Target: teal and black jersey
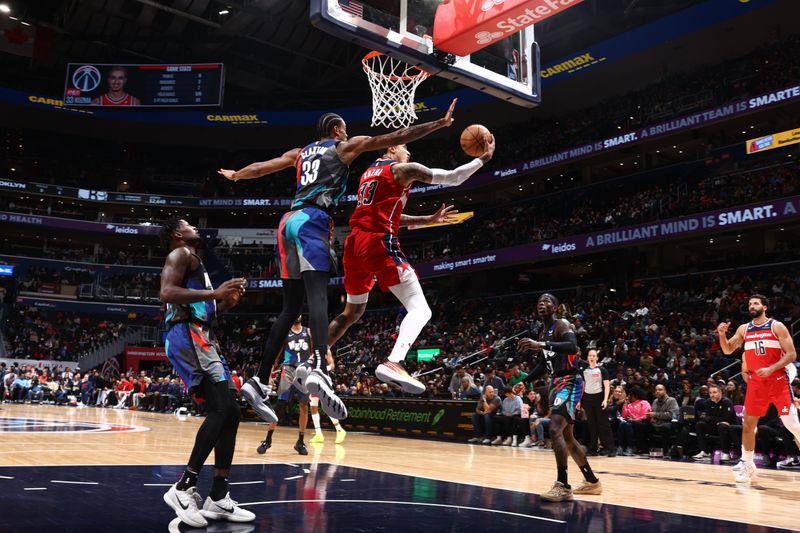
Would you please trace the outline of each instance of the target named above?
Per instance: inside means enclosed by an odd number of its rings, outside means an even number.
[[[297,333],[292,330],[288,333],[284,349],[284,358],[283,365],[297,366],[308,360],[310,353],[310,335],[307,327],[302,327],[301,331]]]
[[[176,323],[185,322],[191,322],[211,325],[216,318],[216,301],[211,300],[185,304],[174,304],[168,303],[166,306],[165,324],[168,329]],[[191,254],[198,260],[198,266],[195,270],[187,272],[183,281],[182,286],[188,289],[199,290],[214,290],[207,272],[201,260],[196,254]]]
[[[307,145],[298,156],[295,164],[297,172],[296,180],[297,186],[292,209],[296,209],[304,207],[318,207],[326,211],[330,211],[338,205],[346,190],[349,167],[340,160],[336,147],[339,142],[330,138]]]

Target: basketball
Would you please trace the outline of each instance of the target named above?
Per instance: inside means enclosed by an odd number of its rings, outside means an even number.
[[[486,151],[486,135],[489,134],[489,130],[484,126],[476,124],[473,124],[464,129],[460,137],[460,143],[461,147],[466,154],[473,157],[479,157]]]

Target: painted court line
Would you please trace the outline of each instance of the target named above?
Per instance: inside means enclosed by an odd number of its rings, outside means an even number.
[[[51,483],[62,484],[67,484],[88,485],[99,485],[99,483],[97,482],[90,482],[74,481],[54,480],[50,480]]]
[[[286,480],[294,480],[299,479],[303,477],[302,475],[297,475],[295,476],[283,478]]]
[[[239,482],[230,482],[229,485],[242,485],[257,484],[261,484],[265,482],[263,481],[243,481]]]
[[[11,480],[16,478],[9,476],[8,476],[0,476],[0,479],[6,479]]]
[[[248,506],[278,504],[295,503],[323,503],[327,505],[334,503],[386,504],[446,508],[462,510],[468,510],[508,515],[544,521],[561,524],[566,524],[566,521],[558,520],[549,518],[506,511],[455,505],[417,502],[395,501],[369,500],[353,500],[309,499],[307,500],[287,500],[267,501],[240,503],[239,506],[243,507]]]
[[[342,479],[339,481],[344,482],[354,482],[357,480],[350,478],[352,479]]]
[[[28,488],[25,488],[22,490],[27,491],[32,491],[47,490],[47,488],[41,487],[32,487]]]
[[[159,483],[144,483],[143,486],[158,487],[168,487],[172,486],[172,484],[166,483],[163,484]]]

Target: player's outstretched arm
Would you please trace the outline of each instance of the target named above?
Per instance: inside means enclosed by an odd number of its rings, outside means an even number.
[[[437,184],[447,186],[457,186],[462,184],[492,158],[495,150],[495,141],[493,135],[489,134],[485,138],[486,150],[481,156],[453,170],[446,170],[436,168],[432,169],[418,163],[397,163],[392,166],[392,172],[398,184],[406,187],[417,181],[429,184]]]
[[[225,169],[219,169],[218,173],[227,179],[235,182],[235,181],[258,178],[293,166],[302,149],[296,148],[286,152],[282,155],[267,161],[253,163],[237,171]]]
[[[441,224],[454,223],[457,219],[458,210],[454,206],[450,205],[448,206],[443,203],[437,211],[430,215],[415,216],[411,215],[401,214],[400,219],[400,226],[411,226],[427,224]]]
[[[374,136],[357,136],[342,142],[337,145],[338,154],[342,162],[349,166],[362,152],[376,151],[403,144],[409,143],[422,138],[439,129],[453,125],[453,112],[458,99],[454,99],[444,117],[438,120],[404,128],[384,135]]]

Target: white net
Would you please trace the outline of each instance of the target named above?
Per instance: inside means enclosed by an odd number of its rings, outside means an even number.
[[[363,68],[368,78],[373,97],[373,109],[372,126],[382,126],[393,129],[407,127],[417,119],[415,111],[415,92],[420,83],[429,77],[430,73],[379,52],[369,52],[362,61]]]

